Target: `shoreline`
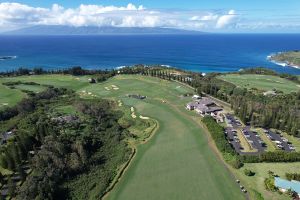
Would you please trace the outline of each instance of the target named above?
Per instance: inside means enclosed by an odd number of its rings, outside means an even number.
[[[296,69],[300,69],[300,65],[297,65],[286,60],[287,61],[282,61],[275,58],[273,58],[277,56],[278,55],[286,53],[284,52],[277,52],[279,53],[269,55],[267,56],[267,60],[277,65],[284,67],[291,67]]]

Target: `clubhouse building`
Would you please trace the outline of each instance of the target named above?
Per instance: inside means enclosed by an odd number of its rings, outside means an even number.
[[[214,101],[207,97],[202,97],[202,98],[195,100],[194,101],[187,104],[186,107],[189,110],[195,110],[196,112],[202,116],[209,115],[210,115],[215,118],[218,122],[223,122],[224,120],[223,114],[220,112],[224,110],[222,108],[217,106]]]

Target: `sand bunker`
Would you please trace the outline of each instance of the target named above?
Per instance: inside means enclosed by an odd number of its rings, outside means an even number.
[[[116,90],[120,89],[115,85],[111,85],[112,89]]]
[[[131,117],[135,119],[136,117],[134,110],[134,107],[131,107]]]
[[[104,88],[109,91],[110,89],[107,87]]]
[[[122,105],[122,101],[120,100],[118,100],[118,106],[121,107]]]
[[[150,118],[148,117],[147,117],[140,115],[139,118],[141,119],[145,119],[146,120]]]

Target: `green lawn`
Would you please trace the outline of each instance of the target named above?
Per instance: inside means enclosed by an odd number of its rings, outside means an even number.
[[[47,85],[51,85],[55,87],[63,87],[75,90],[78,90],[89,85],[88,76],[84,76],[76,77],[68,75],[38,75],[34,76],[24,76],[4,78],[0,78],[0,110],[6,106],[13,106],[25,97],[27,95],[20,90],[27,90],[35,92],[39,92],[43,91],[46,87],[42,85]],[[26,85],[22,84],[14,86],[17,89],[11,89],[1,84],[5,82],[14,82],[12,81],[33,82],[37,83],[41,85]]]
[[[20,91],[16,89],[11,89],[1,84],[0,85],[0,109],[1,109],[7,106],[12,106],[18,103],[22,98],[26,96],[25,94]]]
[[[33,82],[38,83],[42,85],[51,85],[57,87],[63,87],[75,90],[77,90],[88,85],[89,84],[88,79],[90,77],[85,76],[75,77],[76,76],[66,75],[60,75],[54,74],[56,75],[39,75],[25,76],[13,77],[5,78],[1,78],[0,82],[18,81],[27,82]]]
[[[22,90],[26,90],[31,91],[37,93],[41,92],[46,89],[46,87],[38,85],[31,85],[22,84],[14,86],[16,89]]]
[[[266,91],[274,89],[279,90],[285,93],[287,93],[296,92],[300,90],[300,86],[293,82],[276,76],[264,75],[247,74],[243,75],[233,74],[229,74],[225,75],[219,76],[219,78],[232,83],[238,86],[250,89],[252,88],[256,88],[263,91]]]
[[[292,199],[286,195],[280,195],[279,193],[275,192],[270,192],[266,190],[265,189],[264,185],[264,181],[268,176],[268,170],[272,171],[276,174],[283,178],[285,178],[285,174],[286,172],[291,173],[299,173],[300,166],[300,162],[296,162],[298,163],[257,163],[245,164],[244,167],[238,170],[235,170],[238,175],[239,178],[249,191],[251,191],[251,189],[254,189],[259,192],[263,195],[265,200],[285,200]],[[244,173],[244,169],[250,169],[250,170],[256,173],[253,177],[245,176]]]
[[[123,176],[120,181],[109,195],[107,199],[120,199],[124,200],[145,199],[217,199],[244,199],[243,195],[236,184],[233,179],[220,160],[219,161],[208,145],[206,136],[204,132],[197,123],[192,120],[192,116],[184,108],[185,103],[191,100],[190,98],[179,97],[186,92],[194,92],[178,83],[165,81],[158,79],[149,77],[133,76],[116,76],[103,84],[93,84],[81,89],[79,93],[83,91],[101,97],[118,99],[122,100],[123,104],[129,106],[133,106],[138,114],[156,119],[159,123],[159,129],[151,140],[147,143],[138,146],[137,153],[125,174]],[[147,99],[143,100],[139,100],[127,97],[126,94],[137,94],[146,95]],[[118,90],[112,89],[112,85],[118,86]]]

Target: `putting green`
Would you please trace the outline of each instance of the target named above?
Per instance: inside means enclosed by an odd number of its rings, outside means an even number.
[[[158,120],[159,124],[159,130],[149,142],[138,146],[137,153],[132,162],[120,181],[107,197],[107,199],[137,200],[154,199],[170,199],[174,200],[179,199],[244,199],[243,195],[225,167],[212,151],[208,145],[205,134],[198,124],[187,116],[191,116],[184,108],[185,103],[191,100],[190,98],[179,97],[186,92],[192,92],[192,90],[174,82],[170,82],[150,77],[134,76],[118,76],[102,84],[94,84],[82,89],[95,95],[102,97],[120,99],[126,105],[134,107],[138,113]],[[126,94],[139,94],[148,96],[145,100],[139,100],[127,97]],[[111,89],[111,85],[118,86],[118,90]]]

